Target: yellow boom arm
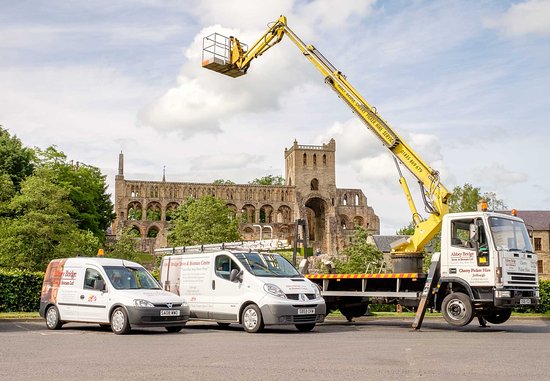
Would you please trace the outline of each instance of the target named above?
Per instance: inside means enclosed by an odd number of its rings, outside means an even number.
[[[309,61],[321,72],[326,82],[352,110],[394,156],[400,176],[399,180],[404,192],[415,223],[415,231],[412,237],[404,242],[397,243],[393,248],[394,254],[412,254],[421,253],[426,245],[440,229],[443,216],[449,212],[447,203],[450,193],[439,181],[439,173],[428,166],[403,140],[378,114],[376,109],[367,102],[349,83],[344,75],[339,71],[313,46],[304,44],[288,26],[286,16],[281,16],[277,21],[273,23],[260,39],[247,50],[235,37],[230,37],[225,60],[203,60],[203,66],[213,70],[233,77],[237,77],[246,73],[252,60],[258,57],[280,41],[286,35],[298,48]],[[427,220],[422,220],[417,210],[406,182],[400,171],[397,161],[401,162],[416,178],[421,185],[422,195],[427,211],[430,215]]]

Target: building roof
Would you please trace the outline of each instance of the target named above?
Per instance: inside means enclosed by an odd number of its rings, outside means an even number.
[[[516,215],[520,218],[523,219],[528,228],[539,231],[546,231],[550,230],[550,211],[524,211],[518,210]],[[499,213],[510,214],[510,211],[498,211]]]
[[[374,243],[381,252],[387,253],[391,252],[391,243],[396,241],[402,238],[407,238],[410,236],[406,235],[372,235],[372,237],[374,241]]]

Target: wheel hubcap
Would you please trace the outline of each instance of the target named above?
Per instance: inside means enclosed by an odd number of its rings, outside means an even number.
[[[257,312],[252,309],[250,309],[245,312],[244,321],[245,326],[249,329],[253,329],[257,324],[258,320]]]
[[[448,316],[456,320],[459,320],[465,317],[466,313],[466,306],[459,300],[453,300],[448,304],[447,308]]]
[[[49,327],[53,327],[56,325],[57,321],[57,315],[54,309],[52,308],[51,307],[48,311],[47,316],[47,323]]]
[[[121,311],[117,311],[113,314],[112,321],[112,328],[116,331],[120,331],[123,329],[124,323],[124,315]]]

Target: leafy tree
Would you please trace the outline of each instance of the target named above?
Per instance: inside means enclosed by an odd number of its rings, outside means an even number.
[[[68,197],[68,190],[54,184],[42,177],[34,175],[24,180],[21,184],[21,193],[14,196],[8,206],[13,217],[0,219],[0,266],[43,271],[49,261],[54,258],[74,256],[78,254],[95,255],[99,246],[99,240],[89,232],[81,231],[73,221],[70,215],[74,209]]]
[[[454,187],[451,195],[448,202],[450,211],[452,213],[471,211],[477,210],[477,205],[481,197],[481,192],[479,187],[475,187],[468,183],[465,183],[462,187],[458,186]]]
[[[137,262],[141,261],[140,260],[140,256],[143,252],[137,249],[136,242],[139,242],[139,236],[137,237],[131,232],[132,228],[128,228],[123,230],[119,238],[116,243],[112,246],[110,250],[105,256],[115,258],[125,259]]]
[[[66,155],[54,147],[50,147],[45,150],[37,150],[40,162],[37,172],[43,177],[48,179],[53,183],[61,186],[69,191],[69,198],[74,207],[70,214],[80,229],[90,231],[97,237],[104,241],[104,233],[114,218],[113,205],[107,192],[106,176],[101,174],[98,168],[79,163],[68,162]]]
[[[397,235],[414,235],[415,225],[414,221],[410,221],[409,225],[403,227],[396,232]]]
[[[285,181],[285,180],[282,176],[278,176],[269,175],[259,178],[257,178],[249,182],[250,185],[284,185]]]
[[[212,184],[217,185],[233,185],[236,183],[230,180],[218,179],[212,182],[214,183]]]
[[[371,271],[379,269],[383,262],[383,253],[373,245],[367,243],[368,232],[362,226],[356,226],[354,233],[354,242],[343,249],[343,255],[345,256],[345,260],[335,259],[335,267],[338,273],[365,273],[368,267]]]
[[[4,129],[0,126],[0,175],[7,174],[10,178],[15,190],[19,190],[21,182],[27,177],[33,173],[34,167],[35,155],[34,150],[22,146],[22,142],[15,136],[11,137],[8,131]]]
[[[233,211],[225,205],[224,200],[210,195],[207,195],[197,199],[190,198],[178,208],[171,223],[173,224],[168,238],[171,245],[189,245],[236,241],[240,238],[238,227],[238,220],[234,218]]]

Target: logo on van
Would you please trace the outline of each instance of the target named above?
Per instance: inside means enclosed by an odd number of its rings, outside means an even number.
[[[299,294],[299,300],[302,301],[308,301],[308,299],[305,294]]]
[[[172,308],[173,307],[173,303],[168,303],[166,304],[168,308]]]

